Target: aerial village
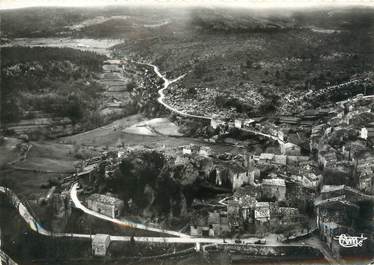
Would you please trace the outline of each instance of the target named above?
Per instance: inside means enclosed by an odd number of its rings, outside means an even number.
[[[213,118],[208,126],[214,131],[215,135],[206,140],[206,145],[192,144],[181,146],[167,158],[176,167],[185,165],[192,162],[199,165],[198,169],[203,178],[202,184],[207,190],[214,191],[214,195],[204,199],[194,198],[187,211],[189,215],[182,231],[192,237],[234,239],[236,243],[242,243],[241,238],[253,237],[258,239],[255,244],[265,245],[270,242],[290,242],[317,233],[336,259],[348,255],[372,252],[373,246],[373,235],[369,228],[374,216],[372,211],[374,200],[374,104],[372,99],[361,94],[331,106],[303,112],[301,116],[281,116],[274,122],[267,122],[265,116],[253,119],[225,121]],[[70,177],[61,180],[62,187],[68,187],[79,179],[81,196],[86,198],[84,204],[90,209],[111,218],[119,218],[135,204],[132,199],[125,201],[113,193],[100,194],[96,186],[100,181],[112,178],[124,158],[135,151],[130,148],[120,148],[117,150],[104,152],[103,155],[84,160],[77,168],[77,172]],[[233,130],[256,135],[279,148],[270,148],[275,152],[248,152],[244,147],[242,154],[220,153],[212,151],[211,145],[231,135]],[[354,235],[364,235],[367,240],[363,248],[355,249],[342,247],[336,238],[341,234]],[[94,253],[105,255],[109,238],[104,236],[92,245]],[[151,226],[159,227],[158,218],[152,217]],[[232,140],[230,144],[244,144],[246,141]],[[96,251],[97,245],[103,244],[105,251]],[[54,185],[45,199],[51,197],[55,190]]]

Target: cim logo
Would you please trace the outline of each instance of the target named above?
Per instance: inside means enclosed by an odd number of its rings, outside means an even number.
[[[347,248],[358,247],[362,247],[363,243],[367,238],[368,237],[364,237],[361,233],[361,236],[360,237],[350,236],[347,234],[341,234],[340,236],[333,238],[336,240],[338,240],[339,244],[343,247]]]

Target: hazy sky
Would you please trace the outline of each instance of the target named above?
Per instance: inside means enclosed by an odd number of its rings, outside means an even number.
[[[0,8],[2,9],[27,7],[36,6],[94,6],[117,5],[150,5],[154,4],[161,5],[177,5],[188,6],[190,5],[195,6],[199,5],[214,6],[235,6],[258,7],[288,7],[292,6],[301,7],[329,5],[343,6],[348,5],[367,5],[374,6],[374,0],[0,0]]]

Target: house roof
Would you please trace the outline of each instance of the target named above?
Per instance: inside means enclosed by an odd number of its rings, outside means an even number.
[[[327,162],[337,161],[337,157],[335,152],[334,151],[330,151],[332,152],[325,153],[323,156]]]
[[[91,195],[87,198],[87,200],[91,200],[100,202],[106,204],[115,205],[122,204],[123,202],[123,201],[117,198],[116,198],[106,195],[96,193]]]
[[[281,121],[282,120],[294,121],[296,122],[300,120],[300,119],[299,117],[291,116],[281,116],[279,117]]]
[[[239,206],[239,201],[235,200],[229,200],[228,202],[227,200],[227,205],[230,206],[234,206],[235,207]]]
[[[280,186],[287,186],[285,185],[285,181],[284,179],[276,178],[274,179],[263,179],[262,183],[263,185]]]
[[[334,229],[339,227],[339,225],[337,223],[333,222],[325,222],[327,223],[322,223],[330,229]]]
[[[106,234],[95,234],[92,240],[92,241],[93,244],[97,243],[101,243],[106,241],[106,240],[110,239],[110,236]]]
[[[256,208],[266,207],[270,207],[270,203],[268,202],[256,202]]]
[[[256,200],[254,197],[247,195],[245,196],[244,196],[239,199],[239,204],[240,202],[241,207],[246,208],[251,208],[255,207],[257,201]]]
[[[239,200],[243,197],[251,196],[252,197],[256,197],[257,190],[255,186],[246,185],[248,186],[243,186],[236,189],[234,194],[232,195],[235,197],[239,199]]]
[[[271,160],[274,158],[274,154],[270,153],[261,153],[260,155],[260,159]]]
[[[289,217],[294,216],[300,215],[299,214],[299,210],[297,208],[287,207],[278,207],[278,209],[277,209],[279,214],[285,215]]]
[[[297,149],[301,148],[295,144],[291,143],[292,142],[288,142],[284,144],[285,148],[299,148]]]
[[[257,202],[256,205],[255,214],[255,218],[270,218],[270,204],[267,202]]]
[[[217,212],[209,212],[208,220],[208,224],[219,224],[220,216],[221,215]]]
[[[345,185],[324,185],[322,188],[321,193],[334,192],[332,191],[342,190],[344,189]]]
[[[344,195],[342,196],[341,196],[330,198],[325,200],[319,201],[315,203],[315,206],[334,206],[334,208],[337,207],[336,204],[348,206],[353,207],[359,209],[359,206],[356,204],[346,200],[346,196]],[[338,210],[341,206],[338,208],[337,208]]]

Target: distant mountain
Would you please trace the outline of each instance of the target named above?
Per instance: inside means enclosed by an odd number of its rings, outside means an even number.
[[[229,12],[221,12],[218,10],[200,10],[192,15],[192,25],[199,27],[202,29],[215,31],[240,32],[249,32],[253,31],[257,32],[266,31],[274,31],[293,28],[295,27],[294,21],[291,17],[281,16],[260,16],[244,14],[233,14]]]

